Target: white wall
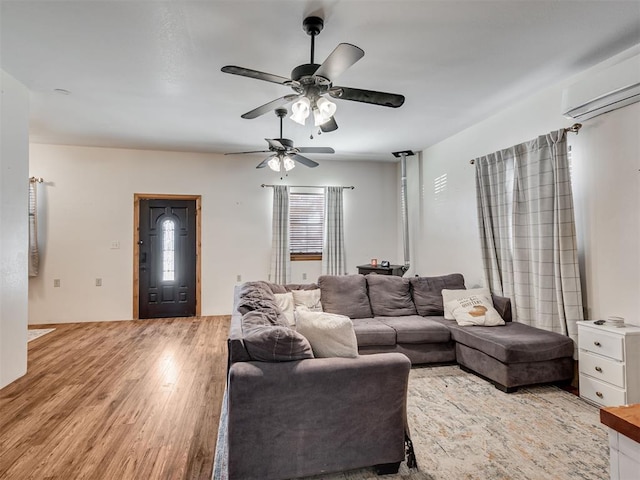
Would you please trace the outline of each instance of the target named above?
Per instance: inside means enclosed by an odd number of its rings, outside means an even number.
[[[579,243],[585,263],[583,275],[587,296],[587,310],[589,318],[601,318],[611,315],[625,316],[628,321],[640,324],[639,308],[640,288],[640,211],[639,168],[640,105],[636,104],[585,122],[578,136],[569,133],[569,144],[575,147],[573,159],[576,196],[575,203]],[[413,156],[413,172],[422,171],[412,180],[410,204],[413,211],[422,210],[417,216],[413,243],[420,246],[417,254],[416,269],[420,275],[436,275],[457,272],[463,273],[468,287],[483,284],[483,276],[476,207],[475,172],[469,160],[537,137],[550,131],[570,126],[573,122],[560,115],[562,91],[564,87],[622,58],[626,58],[633,49],[590,70],[527,98],[505,110],[423,151],[422,159]],[[446,176],[446,188],[436,194],[435,181]]]
[[[0,389],[26,373],[27,365],[27,296],[28,200],[28,119],[29,103],[28,90],[11,76],[1,70],[0,121],[0,315]]]
[[[354,185],[356,189],[344,191],[346,248],[349,273],[356,273],[356,265],[368,262],[371,257],[392,258],[397,249],[396,225],[398,194],[395,163],[349,162],[320,159],[321,165],[313,170],[299,165],[281,182],[279,175],[267,169],[254,169],[260,158],[154,151],[30,144],[30,174],[46,179],[39,188],[41,212],[40,231],[43,240],[40,276],[29,281],[29,324],[131,319],[133,311],[133,193],[191,194],[202,195],[202,315],[229,314],[232,306],[232,292],[238,274],[245,280],[267,279],[270,262],[272,189],[259,187],[263,183],[285,183],[295,185]],[[320,262],[293,262],[292,282],[312,282],[320,273]],[[120,249],[110,249],[113,241],[120,242]],[[102,278],[102,287],[95,287],[95,278]],[[60,279],[61,287],[53,288],[54,279]]]

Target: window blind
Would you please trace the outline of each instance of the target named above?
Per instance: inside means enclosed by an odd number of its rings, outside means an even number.
[[[321,254],[323,247],[324,198],[324,193],[290,193],[290,203],[289,207],[290,225],[290,253],[295,254]]]

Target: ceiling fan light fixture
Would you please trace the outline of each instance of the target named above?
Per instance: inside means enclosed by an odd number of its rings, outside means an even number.
[[[292,158],[288,156],[284,156],[283,161],[283,165],[286,172],[287,170],[287,172],[291,170],[295,167],[295,163],[293,159]]]
[[[275,156],[269,160],[268,165],[270,169],[276,172],[280,172],[280,161],[279,157]]]
[[[309,117],[311,109],[311,104],[310,100],[306,97],[302,97],[291,106],[292,114],[290,118],[297,123],[304,125],[307,118]]]

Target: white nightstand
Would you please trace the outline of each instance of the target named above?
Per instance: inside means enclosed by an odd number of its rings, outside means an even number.
[[[605,325],[596,325],[591,321],[578,321],[579,363],[579,388],[581,397],[600,406],[608,406],[625,405],[633,403],[640,403],[640,327],[629,325],[619,328]]]

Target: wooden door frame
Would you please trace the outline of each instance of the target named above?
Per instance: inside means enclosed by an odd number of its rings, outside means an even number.
[[[133,320],[139,320],[139,285],[140,281],[139,274],[139,229],[140,207],[140,200],[166,199],[171,200],[194,200],[196,205],[196,282],[195,286],[196,292],[195,316],[201,316],[201,195],[148,194],[144,194],[134,193],[134,209],[133,270]]]

